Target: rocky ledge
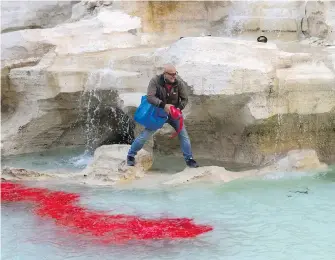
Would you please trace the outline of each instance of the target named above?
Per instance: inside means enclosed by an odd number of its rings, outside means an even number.
[[[315,174],[321,171],[327,171],[328,167],[326,164],[320,162],[315,150],[294,150],[290,151],[283,157],[264,167],[245,171],[228,171],[224,167],[214,166],[208,166],[192,169],[187,167],[182,171],[175,174],[168,174],[161,172],[151,172],[149,171],[153,161],[151,153],[141,150],[136,157],[136,166],[130,167],[125,164],[125,156],[129,148],[129,145],[107,145],[99,148],[95,152],[93,161],[81,172],[73,173],[66,173],[38,172],[30,170],[5,167],[2,171],[2,178],[6,180],[54,180],[91,185],[103,185],[127,188],[130,186],[134,187],[139,186],[148,188],[153,186],[170,187],[200,182],[207,183],[224,183],[243,178],[259,178],[270,174],[282,172],[290,172],[298,175],[308,173]]]

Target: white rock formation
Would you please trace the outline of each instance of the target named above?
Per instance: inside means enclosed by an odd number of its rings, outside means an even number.
[[[130,181],[136,179],[142,178],[152,165],[152,155],[144,150],[141,150],[136,157],[136,163],[134,167],[130,167],[126,165],[126,159],[127,153],[130,147],[129,145],[110,145],[106,146],[101,146],[95,150],[94,157],[93,161],[77,176],[85,183],[90,184],[95,184],[99,183],[104,184],[110,184],[110,185],[125,181]]]
[[[334,17],[331,10],[332,3],[314,4],[309,1],[278,1],[172,2],[154,2],[150,1],[120,2],[83,1],[79,3],[55,3],[45,4],[45,8],[58,7],[45,16],[32,18],[31,13],[46,13],[42,5],[22,5],[20,19],[18,23],[11,22],[12,16],[6,13],[3,23],[15,25],[5,28],[8,32],[2,34],[2,151],[3,155],[45,150],[55,146],[84,145],[88,143],[94,148],[105,143],[112,143],[122,135],[124,139],[132,136],[133,126],[125,114],[131,115],[146,90],[149,79],[160,71],[164,62],[172,62],[176,64],[179,73],[190,86],[190,104],[184,112],[195,155],[224,160],[231,160],[258,165],[292,149],[305,148],[314,148],[322,160],[331,162],[335,160],[334,113],[334,52],[332,46]],[[170,132],[165,129],[155,137],[155,148],[162,153],[180,153],[177,138],[171,142],[165,136]],[[322,37],[314,44],[308,39],[302,44],[285,41],[299,39],[308,35]],[[201,37],[208,34],[215,36],[251,36],[251,40],[215,37]],[[260,33],[269,37],[268,44],[257,43],[256,38]],[[4,11],[17,12],[12,3]],[[66,8],[63,17],[57,12]],[[38,29],[9,31],[33,27]]]
[[[194,95],[189,106],[185,111],[186,121],[194,148],[199,156],[207,156],[211,158],[249,162],[257,165],[268,160],[267,155],[268,151],[272,150],[272,155],[301,147],[317,149],[318,153],[322,154],[326,151],[334,150],[333,134],[335,95],[335,74],[327,59],[315,61],[313,55],[304,53],[289,53],[281,51],[273,44],[264,44],[226,38],[201,37],[199,38],[185,38],[178,41],[169,47],[158,51],[154,54],[155,66],[159,68],[166,62],[174,63],[183,79],[190,85]],[[157,136],[156,148],[164,153],[169,153],[170,139]],[[331,152],[324,159],[332,161],[335,155]],[[172,145],[179,154],[179,145],[176,140]],[[317,119],[319,124],[314,124]],[[312,134],[315,130],[318,134]]]
[[[136,164],[132,167],[126,166],[126,158],[129,147],[129,145],[104,145],[95,150],[93,159],[85,169],[79,172],[75,172],[57,173],[52,170],[41,172],[28,169],[5,167],[2,170],[2,177],[6,180],[54,180],[79,183],[91,185],[107,185],[124,184],[143,178],[152,165],[152,154],[143,150],[138,153],[136,157]]]
[[[273,177],[277,175],[282,176],[286,174],[301,176],[308,174],[313,174],[326,173],[329,169],[327,165],[320,162],[316,153],[314,150],[293,150],[288,152],[285,156],[269,165],[261,168],[243,171],[231,171],[227,170],[223,167],[213,166],[208,166],[191,169],[187,167],[182,171],[172,175],[166,174],[161,174],[157,172],[148,174],[148,170],[152,167],[152,154],[142,150],[136,157],[136,165],[132,167],[125,166],[125,155],[129,149],[129,145],[110,145],[99,147],[95,152],[93,161],[81,172],[67,173],[39,172],[25,169],[11,168],[5,167],[2,171],[2,178],[5,180],[35,180],[39,181],[50,180],[62,182],[71,182],[92,185],[111,186],[111,185],[126,189],[130,187],[135,188],[155,188],[172,187],[189,184],[200,183],[224,183],[244,178],[262,178]]]
[[[5,32],[25,29],[34,28],[43,28],[52,27],[56,25],[65,21],[71,17],[73,1],[1,1],[1,32]]]
[[[215,183],[222,182],[229,182],[237,179],[246,178],[258,178],[270,174],[274,174],[279,172],[284,173],[292,173],[299,174],[309,172],[313,172],[314,175],[319,171],[327,170],[327,165],[320,162],[316,153],[314,150],[292,150],[284,157],[269,166],[258,169],[238,172],[228,171],[223,167],[213,166],[201,167],[193,169],[187,168],[183,171],[173,175],[168,181],[164,182],[165,185],[171,186],[175,186],[192,183],[200,181],[215,182]]]
[[[334,43],[335,39],[335,1],[306,1],[305,6],[305,15],[302,21],[302,29],[307,36],[312,36],[317,37],[328,40]]]

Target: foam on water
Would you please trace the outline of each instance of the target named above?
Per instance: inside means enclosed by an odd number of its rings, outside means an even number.
[[[289,179],[300,179],[309,176],[311,177],[315,175],[315,173],[311,172],[298,172],[300,173],[292,172],[274,172],[266,174],[263,178],[265,180],[272,180]]]
[[[83,169],[84,168],[93,161],[93,157],[92,154],[86,153],[84,153],[77,156],[71,158],[64,161],[64,165],[65,164],[73,165],[76,169],[77,168]]]

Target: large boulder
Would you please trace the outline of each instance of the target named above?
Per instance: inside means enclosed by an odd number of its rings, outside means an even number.
[[[36,65],[42,58],[46,54],[51,51],[55,46],[44,41],[31,41],[26,38],[27,31],[15,31],[1,34],[2,41],[1,52],[1,102],[2,116],[6,118],[10,115],[12,115],[17,108],[19,100],[19,95],[15,89],[11,85],[10,73],[13,69],[25,67],[30,67]]]
[[[105,146],[101,146],[95,150],[93,160],[78,176],[84,183],[91,184],[106,184],[113,185],[121,182],[130,181],[144,177],[146,172],[151,168],[152,164],[152,154],[143,150],[138,153],[136,157],[136,165],[131,167],[126,165],[126,159],[128,151],[130,147],[129,145],[107,145]]]
[[[141,44],[141,38],[127,31],[141,25],[137,19],[119,11],[102,11],[95,17],[73,23],[66,23],[53,28],[29,30],[5,33],[3,37],[5,43],[2,52],[2,60],[5,67],[2,68],[2,117],[2,153],[6,155],[45,150],[55,146],[82,145],[88,145],[88,149],[93,149],[102,144],[123,142],[127,143],[131,141],[132,124],[119,107],[117,91],[122,88],[131,89],[138,77],[137,73],[112,70],[111,61],[118,57],[113,50],[107,56],[104,50],[134,47]],[[127,50],[123,54],[118,50],[119,56],[128,55],[132,53]],[[122,27],[118,21],[121,19],[125,23]],[[92,42],[86,39],[92,36]]]
[[[1,55],[2,67],[11,66],[11,64],[15,64],[19,60],[25,60],[31,58],[40,58],[48,52],[54,45],[42,39],[35,40],[30,37],[32,30],[24,30],[22,31],[17,31],[1,34],[1,39],[2,43],[1,50]]]
[[[71,17],[72,11],[72,6],[76,1],[2,1],[1,6],[1,33],[6,32],[32,28],[45,28],[52,27],[65,21]]]

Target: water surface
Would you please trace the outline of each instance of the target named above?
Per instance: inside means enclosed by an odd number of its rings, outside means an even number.
[[[285,173],[271,174],[261,179],[251,180],[239,180],[221,185],[201,185],[170,189],[134,190],[123,190],[106,187],[99,188],[69,184],[56,184],[48,182],[29,182],[28,185],[81,193],[81,204],[94,209],[110,210],[114,212],[140,215],[144,217],[190,217],[195,219],[196,223],[213,225],[214,230],[194,239],[170,241],[137,241],[124,245],[103,245],[87,237],[70,234],[60,226],[55,225],[52,220],[43,220],[32,214],[30,206],[23,203],[5,203],[1,204],[2,226],[1,236],[2,246],[2,259],[84,259],[239,259],[275,259],[333,259],[335,252],[334,218],[335,210],[335,171],[324,176],[300,176],[295,173]]]

